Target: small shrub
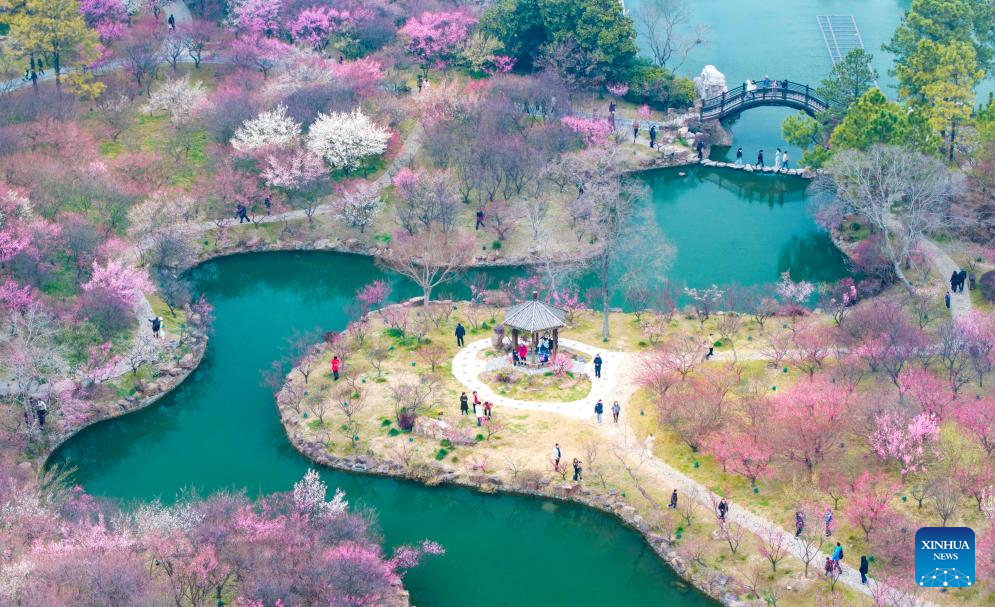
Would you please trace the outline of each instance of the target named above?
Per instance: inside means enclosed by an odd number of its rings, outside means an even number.
[[[498,371],[495,375],[495,379],[498,383],[503,384],[510,384],[515,382],[515,377],[511,372],[505,371]]]
[[[496,240],[492,242],[491,248],[494,250],[498,250],[502,248],[502,244],[500,240]]]
[[[452,447],[452,443],[449,439],[445,438],[440,441],[440,447],[448,449]]]
[[[323,423],[319,420],[315,419],[316,420],[313,420],[307,424],[308,428],[312,430],[319,430],[323,427]]]
[[[391,425],[392,423],[392,421],[388,419],[384,419],[383,421],[382,419],[381,426],[383,427],[387,427]]]
[[[401,432],[396,428],[392,428],[388,431],[388,435],[393,437],[394,436],[398,436]]]
[[[851,225],[851,229],[854,231],[859,231],[861,228],[861,224],[857,222],[853,222]]]
[[[485,436],[482,434],[478,434],[475,436],[475,440],[479,442],[485,440]]]
[[[987,302],[995,303],[995,269],[982,275],[979,281],[979,287],[983,296]]]
[[[399,427],[403,430],[410,431],[414,428],[416,417],[414,413],[406,409],[404,409],[399,413],[397,421]]]
[[[442,448],[440,448],[435,455],[435,459],[439,461],[443,460],[448,454],[449,453],[446,449]]]

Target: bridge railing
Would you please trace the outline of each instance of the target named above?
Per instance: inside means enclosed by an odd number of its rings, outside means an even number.
[[[808,85],[784,80],[777,82],[776,87],[773,81],[768,87],[762,82],[755,82],[756,89],[747,91],[747,85],[744,83],[720,95],[702,101],[701,118],[720,116],[737,107],[748,103],[775,104],[779,101],[790,102],[794,104],[802,104],[815,112],[820,112],[828,109],[828,104],[814,93],[816,92]]]

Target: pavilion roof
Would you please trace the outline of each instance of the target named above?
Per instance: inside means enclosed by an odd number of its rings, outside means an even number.
[[[530,333],[564,327],[565,312],[557,308],[538,300],[535,293],[532,300],[506,308],[504,325],[511,328]]]

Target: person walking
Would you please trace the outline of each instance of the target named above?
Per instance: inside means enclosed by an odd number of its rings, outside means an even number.
[[[474,414],[479,416],[482,415],[482,408],[480,399],[476,390],[472,391],[473,405],[473,410]]]
[[[601,378],[601,370],[603,362],[599,352],[593,360],[595,375],[596,378]]]
[[[614,423],[618,423],[619,416],[621,407],[617,400],[613,402],[611,409],[612,414]]]
[[[479,406],[475,405],[474,408],[477,421],[477,425],[479,428],[482,424],[484,417],[484,410],[482,405]]]
[[[701,140],[698,140],[696,144],[697,156],[699,162],[703,160],[703,144]]]
[[[958,288],[958,282],[959,274],[957,270],[953,270],[950,279],[950,290],[953,292],[957,292]]]
[[[161,325],[162,325],[161,317],[155,317],[151,319],[148,319],[151,324],[151,328],[152,332],[154,338],[159,338],[160,336]]]
[[[737,148],[735,164],[738,166],[742,166],[743,164],[743,151],[741,147]]]
[[[47,412],[47,403],[42,399],[38,399],[36,405],[36,414],[38,421],[40,427],[44,429]]]
[[[674,489],[671,495],[670,500],[668,506],[669,509],[676,509],[678,502],[678,494],[676,489]]]
[[[868,559],[866,555],[862,555],[860,560],[859,571],[861,578],[861,583],[867,585],[867,576],[869,569],[869,564]]]
[[[167,19],[168,29],[170,32],[175,31],[176,27],[176,23],[175,18],[173,14],[170,14]]]
[[[968,276],[967,271],[962,269],[959,273],[958,278],[959,284],[959,288],[960,292],[963,292]]]
[[[796,538],[800,537],[804,529],[805,521],[805,515],[801,510],[797,510],[795,516]]]
[[[483,405],[484,415],[488,419],[492,419],[492,408],[493,404],[489,401],[484,401]]]
[[[594,410],[597,419],[597,423],[600,425],[602,422],[603,409],[604,409],[602,400],[600,398],[595,405]]]
[[[724,498],[720,500],[717,508],[718,510],[719,518],[722,524],[725,524],[726,520],[726,516],[728,511],[728,504]]]
[[[947,309],[951,309],[951,291],[947,290],[944,297],[945,305]]]
[[[843,549],[840,543],[841,542],[837,542],[834,550],[832,554],[832,560],[835,568],[842,574],[841,562],[843,558]]]
[[[458,321],[455,331],[455,335],[457,342],[457,347],[464,347],[464,338],[466,331],[464,326]]]
[[[637,121],[633,123],[632,131],[633,129],[633,142],[635,143],[638,136],[639,128],[640,130],[640,125],[638,121]]]
[[[650,146],[651,149],[655,148],[655,142],[657,135],[656,124],[650,126],[649,132],[649,136]]]
[[[424,84],[424,80],[422,75],[418,73],[416,80],[416,85],[419,93],[421,93]]]
[[[825,529],[825,533],[826,537],[830,537],[832,532],[833,513],[831,508],[827,508],[824,515]]]
[[[476,219],[475,230],[478,230],[482,227],[484,227],[484,212],[482,209],[478,209],[476,213]]]
[[[331,362],[331,367],[333,375],[333,381],[338,381],[339,377],[341,362],[337,355],[333,355]]]
[[[834,572],[835,568],[834,562],[832,561],[831,557],[826,557],[824,565],[824,576],[827,577],[831,576]]]
[[[582,480],[582,463],[580,459],[574,458],[572,463],[574,472],[573,479],[576,483]]]
[[[612,100],[609,105],[609,113],[613,115],[616,111],[617,107],[616,102]]]
[[[559,470],[559,464],[561,460],[562,454],[559,444],[555,443],[553,451],[554,466],[554,470],[558,472]]]
[[[758,153],[757,160],[755,167],[757,169],[764,169],[764,156],[763,151],[761,148]]]
[[[777,147],[774,160],[774,171],[779,172],[781,167],[782,157],[782,152],[780,148]]]
[[[783,153],[782,159],[781,170],[784,171],[788,170],[789,155],[787,150],[786,149]]]
[[[461,415],[467,415],[469,410],[468,399],[467,395],[464,390],[459,397]]]

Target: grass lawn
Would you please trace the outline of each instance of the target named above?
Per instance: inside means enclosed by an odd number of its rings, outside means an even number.
[[[591,380],[584,374],[565,373],[563,377],[556,377],[551,371],[544,374],[528,374],[509,367],[482,375],[482,380],[498,393],[513,399],[546,402],[568,402],[584,398],[591,390]]]

